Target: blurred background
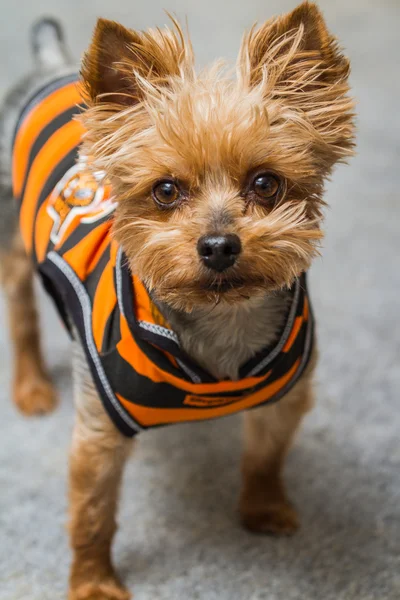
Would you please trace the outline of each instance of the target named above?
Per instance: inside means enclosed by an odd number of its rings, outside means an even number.
[[[400,113],[399,108],[400,0],[326,0],[319,2],[330,28],[339,38],[352,62],[352,88],[357,101],[358,153],[348,166],[339,166],[327,188],[327,234],[322,257],[311,270],[311,291],[318,322],[321,358],[318,370],[317,407],[306,421],[290,456],[286,473],[292,497],[302,516],[302,530],[292,540],[255,537],[239,528],[236,507],[239,488],[240,416],[203,424],[167,428],[142,436],[136,453],[127,470],[115,556],[121,575],[139,600],[394,600],[400,598],[400,330],[399,307],[400,283]],[[62,401],[57,413],[41,420],[26,420],[17,414],[10,401],[11,361],[4,305],[0,304],[0,533],[0,600],[64,600],[70,556],[65,529],[67,456],[73,416],[68,341],[48,300],[40,293],[46,355]],[[55,16],[62,21],[71,50],[78,61],[89,40],[97,16],[108,17],[138,29],[167,23],[164,8],[188,20],[199,66],[221,55],[234,61],[244,28],[295,7],[294,0],[135,0],[13,0],[0,0],[0,95],[32,67],[28,28],[41,15]]]

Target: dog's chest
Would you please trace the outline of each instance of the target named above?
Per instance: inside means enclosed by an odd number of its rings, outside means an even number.
[[[168,318],[179,339],[184,350],[193,360],[217,379],[230,379],[235,380],[239,378],[239,368],[262,349],[276,342],[285,320],[290,301],[289,294],[283,292],[261,298],[253,299],[239,306],[219,305],[210,310],[195,311],[189,315],[184,315],[168,311]]]

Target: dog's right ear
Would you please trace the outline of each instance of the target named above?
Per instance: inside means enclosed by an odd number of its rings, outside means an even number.
[[[143,91],[146,85],[158,87],[167,85],[169,77],[178,76],[191,65],[192,57],[190,44],[186,44],[179,26],[174,20],[175,32],[168,29],[140,32],[127,29],[118,23],[104,19],[98,19],[92,42],[83,59],[81,74],[87,98],[89,104],[108,103],[125,107],[135,104],[143,98]]]
[[[116,22],[103,19],[98,19],[91,44],[84,56],[81,71],[82,78],[89,101],[95,102],[102,101],[124,105],[132,104],[137,94],[132,73],[132,64],[134,56],[134,45],[140,43],[140,38],[136,33],[125,28]]]

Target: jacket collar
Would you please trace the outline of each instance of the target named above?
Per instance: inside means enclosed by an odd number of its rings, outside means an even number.
[[[116,283],[118,304],[121,312],[126,318],[131,332],[137,341],[141,340],[145,343],[141,348],[145,350],[146,344],[151,344],[161,351],[174,357],[183,377],[196,383],[205,382],[216,382],[217,379],[200,367],[185,353],[180,344],[178,336],[152,300],[145,286],[137,276],[131,274],[127,260],[121,248],[119,248],[116,260]],[[291,289],[292,299],[288,315],[277,342],[272,346],[265,347],[239,369],[239,378],[253,377],[262,375],[270,369],[273,362],[283,350],[295,326],[296,316],[302,312],[304,303],[308,298],[305,273],[294,282]]]

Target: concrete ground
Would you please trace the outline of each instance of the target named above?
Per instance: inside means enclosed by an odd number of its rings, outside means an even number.
[[[353,63],[352,83],[358,102],[358,154],[349,167],[340,167],[328,187],[327,235],[323,259],[312,268],[311,287],[319,325],[321,355],[317,407],[307,419],[289,459],[286,473],[290,491],[302,514],[302,531],[292,539],[274,539],[254,536],[240,529],[235,508],[239,487],[240,417],[205,424],[174,427],[143,435],[135,456],[127,470],[115,556],[120,573],[138,600],[394,600],[400,598],[400,378],[399,259],[400,255],[399,80],[399,0],[337,0],[320,2],[332,30],[339,35]],[[65,529],[67,455],[73,416],[67,339],[48,300],[41,296],[46,354],[61,396],[60,410],[48,418],[27,420],[18,415],[10,403],[10,350],[4,309],[0,313],[0,440],[0,600],[64,600],[70,557]],[[242,30],[253,22],[293,7],[294,1],[162,0],[135,1],[19,0],[12,3],[1,0],[0,41],[0,92],[31,66],[26,32],[33,19],[43,14],[56,15],[64,22],[72,48],[77,58],[87,43],[96,15],[112,17],[138,29],[166,22],[162,7],[188,17],[200,64],[220,54],[233,60]]]

